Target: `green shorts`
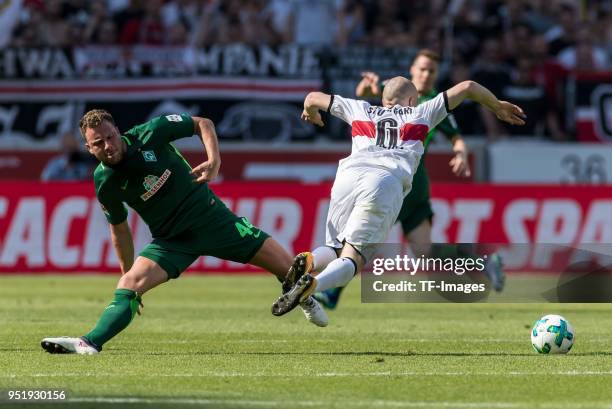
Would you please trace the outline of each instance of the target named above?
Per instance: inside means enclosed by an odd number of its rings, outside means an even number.
[[[244,217],[239,217],[229,210],[219,198],[211,192],[215,200],[214,205],[210,206],[202,215],[200,220],[194,220],[194,227],[171,237],[156,238],[140,252],[140,256],[150,259],[160,265],[168,274],[169,278],[177,278],[184,271],[200,256],[210,256],[241,263],[248,263],[259,250],[269,235],[255,227]]]
[[[430,198],[430,187],[428,175],[422,158],[413,179],[411,190],[404,200],[397,220],[401,223],[404,235],[408,234],[426,220],[432,221],[433,213]]]

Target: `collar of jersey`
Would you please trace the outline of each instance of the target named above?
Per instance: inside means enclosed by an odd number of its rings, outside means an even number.
[[[131,139],[125,135],[121,135],[121,139],[126,143],[127,147],[125,155],[122,160],[118,163],[114,165],[106,165],[112,168],[119,168],[123,166],[134,154],[140,150],[143,144],[139,139]]]

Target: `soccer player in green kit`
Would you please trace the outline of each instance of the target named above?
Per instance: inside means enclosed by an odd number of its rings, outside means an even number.
[[[141,295],[172,278],[176,278],[201,255],[210,255],[224,259],[259,266],[275,275],[282,281],[292,264],[292,258],[275,240],[243,218],[232,213],[206,184],[217,176],[221,164],[215,127],[209,119],[182,114],[162,116],[134,127],[121,136],[109,112],[102,110],[91,110],[84,115],[79,125],[88,150],[101,162],[94,173],[96,195],[109,223],[112,242],[118,257],[122,274],[112,301],[103,312],[96,325],[90,332],[79,338],[60,337],[42,339],[41,346],[49,353],[97,354],[106,342],[128,326],[141,305]],[[207,152],[207,160],[192,169],[170,141],[195,134],[201,138]],[[134,248],[124,203],[133,208],[150,228],[153,239],[134,261]],[[301,304],[307,319],[320,327],[327,325],[327,316],[318,303],[312,297]]]
[[[424,159],[422,159],[413,178],[412,189],[404,200],[398,219],[402,226],[403,231],[415,255],[432,255],[431,233],[433,213],[430,198],[430,185]],[[419,93],[418,104],[433,99],[439,93],[434,87],[437,80],[440,57],[436,52],[428,49],[421,49],[416,55],[410,68],[411,80]],[[454,174],[459,177],[469,177],[471,173],[468,161],[468,153],[467,148],[452,114],[449,114],[437,127],[429,132],[424,142],[426,152],[431,140],[437,131],[441,132],[451,141],[455,155],[449,163]],[[362,78],[356,89],[356,95],[361,98],[379,97],[382,93],[382,88],[379,83],[379,76],[373,72],[364,72]],[[504,275],[502,270],[500,257],[495,253],[487,257],[486,273],[495,291],[502,291],[504,284]],[[328,308],[335,308],[343,288],[335,288],[316,294],[315,298]],[[320,247],[314,255],[314,268],[318,271],[336,256],[331,249],[325,251]],[[469,257],[475,256],[470,245],[459,245],[456,249],[460,256]]]

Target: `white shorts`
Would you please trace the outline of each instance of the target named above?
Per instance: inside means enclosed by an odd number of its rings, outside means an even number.
[[[370,167],[366,168],[348,168],[338,172],[332,190],[326,226],[326,245],[335,248],[341,248],[345,241],[357,249],[367,261],[374,254],[377,244],[384,242],[391,228],[397,219],[403,202],[404,192],[402,181],[387,171],[380,169]]]

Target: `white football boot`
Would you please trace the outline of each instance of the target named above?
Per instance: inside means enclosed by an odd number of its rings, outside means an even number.
[[[98,350],[80,338],[59,337],[57,338],[44,338],[41,342],[41,346],[46,351],[53,354],[73,354],[71,353],[86,355],[90,355],[99,354]]]
[[[327,314],[318,301],[317,301],[310,295],[306,300],[300,303],[300,307],[301,307],[305,316],[308,321],[320,327],[324,327],[328,325],[328,318]]]

